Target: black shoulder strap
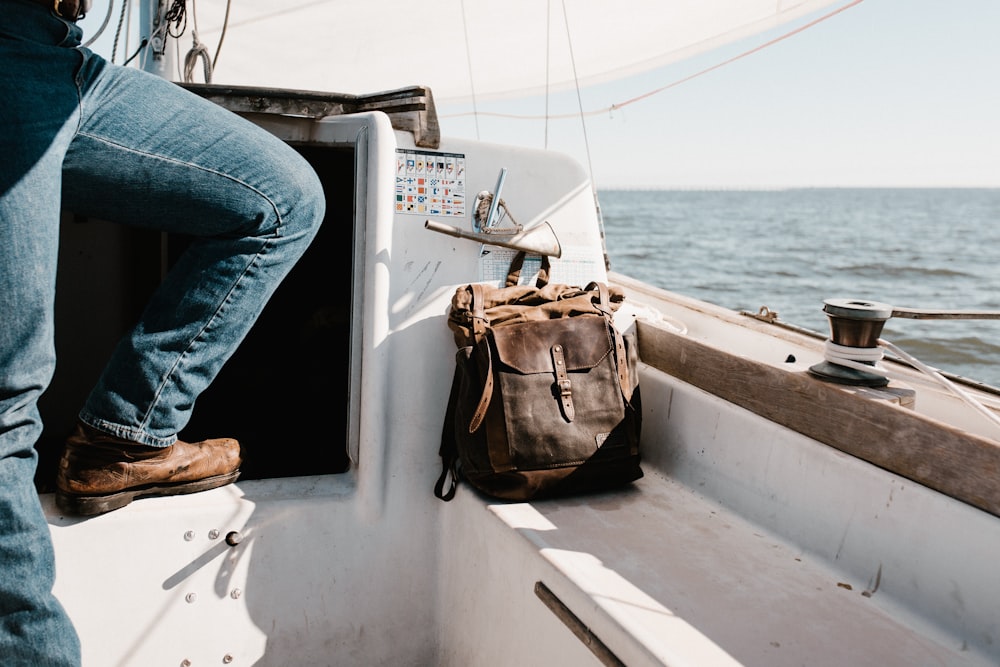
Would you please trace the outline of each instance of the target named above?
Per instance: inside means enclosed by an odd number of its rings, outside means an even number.
[[[442,471],[434,487],[435,496],[444,501],[449,501],[455,496],[458,480],[457,470],[458,454],[454,431],[455,427],[455,409],[458,393],[460,367],[456,364],[456,368],[453,380],[445,416],[439,452],[442,460]],[[444,489],[451,477],[447,490]]]

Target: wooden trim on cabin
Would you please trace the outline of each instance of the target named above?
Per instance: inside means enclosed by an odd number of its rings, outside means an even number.
[[[729,353],[692,338],[640,320],[637,324],[639,355],[644,363],[768,419],[837,449],[1000,517],[1000,447],[995,441],[956,428],[887,401],[874,400],[849,388],[820,380],[801,370],[787,370]]]
[[[382,111],[388,115],[393,127],[398,130],[412,132],[417,147],[436,149],[440,144],[440,130],[431,88],[423,86],[415,86],[363,95],[223,85],[185,83],[179,85],[235,113],[267,113],[316,118],[369,111]]]

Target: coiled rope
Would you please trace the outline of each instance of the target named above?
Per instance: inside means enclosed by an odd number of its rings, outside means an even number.
[[[193,83],[194,71],[198,61],[202,60],[202,69],[205,83],[211,83],[228,27],[230,18],[232,0],[227,0],[220,37],[213,56],[198,36],[196,0],[191,0],[192,46],[184,58],[182,79],[187,83]],[[188,25],[188,15],[187,0],[174,0],[163,16],[163,20],[150,37],[143,39],[135,53],[127,58],[123,64],[127,65],[151,42],[160,37],[165,42],[168,37],[178,40],[186,33]],[[126,0],[122,5],[114,38],[110,61],[115,62],[121,37],[126,25],[126,15],[130,16],[130,3]],[[110,21],[114,4],[114,0],[111,0],[104,22],[93,38],[88,41],[88,45],[103,33]]]
[[[497,229],[503,220],[508,219],[515,230],[520,231],[522,227],[514,218],[510,212],[504,199],[501,197],[498,203],[497,214],[496,219],[492,226],[488,227],[486,225],[488,214],[494,195],[486,190],[478,194],[474,216],[480,230],[486,233],[502,231]],[[510,229],[504,229],[501,233],[509,233]]]

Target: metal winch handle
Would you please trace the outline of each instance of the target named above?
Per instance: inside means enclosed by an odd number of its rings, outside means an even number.
[[[899,308],[893,307],[891,316],[912,319],[1000,319],[1000,311],[947,310],[938,310],[903,308]]]

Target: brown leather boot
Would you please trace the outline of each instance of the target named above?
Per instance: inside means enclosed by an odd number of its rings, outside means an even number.
[[[56,504],[65,513],[83,516],[98,515],[123,507],[136,498],[185,494],[216,488],[234,482],[239,475],[241,456],[239,442],[230,438],[212,439],[194,443],[178,441],[168,447],[149,447],[105,433],[79,423],[73,434],[68,438],[57,475]]]

